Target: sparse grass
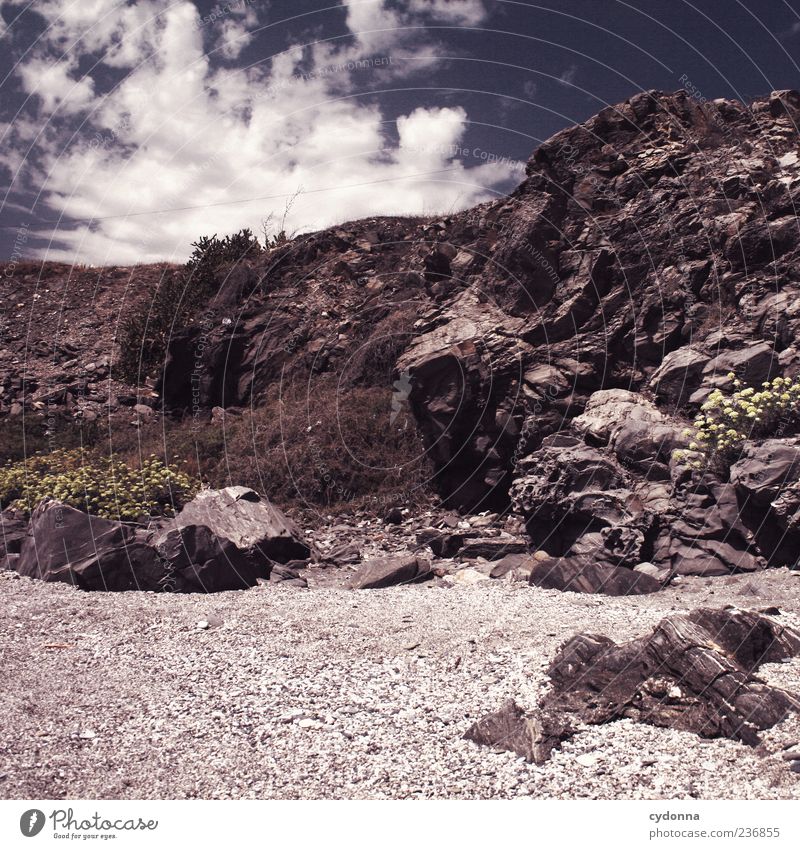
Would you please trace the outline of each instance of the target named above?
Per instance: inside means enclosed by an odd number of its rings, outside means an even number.
[[[430,497],[431,468],[410,412],[401,405],[392,414],[392,389],[375,386],[340,388],[334,375],[323,375],[309,387],[301,381],[280,390],[276,387],[263,407],[245,417],[232,428],[227,448],[226,469],[236,481],[262,491],[278,503],[288,504],[300,502],[329,507],[373,500],[382,504],[419,503]]]
[[[427,504],[434,491],[428,484],[433,472],[407,405],[394,401],[391,387],[340,385],[334,375],[315,376],[310,387],[302,378],[281,389],[275,385],[260,408],[239,416],[229,416],[225,423],[164,420],[138,429],[116,429],[105,449],[135,467],[152,453],[171,463],[180,461],[188,474],[215,488],[233,485],[251,486],[282,507],[305,505],[342,510],[372,507],[377,513],[391,505]]]

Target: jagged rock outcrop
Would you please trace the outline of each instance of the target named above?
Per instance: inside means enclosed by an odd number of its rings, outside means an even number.
[[[402,382],[434,468],[434,482],[448,506],[469,511],[519,509],[536,544],[555,557],[593,557],[602,565],[632,569],[638,558],[663,572],[713,574],[796,562],[798,472],[793,464],[778,489],[756,486],[749,475],[684,475],[671,460],[682,430],[714,388],[727,386],[731,371],[747,384],[800,373],[800,227],[795,214],[800,196],[799,93],[783,90],[746,104],[725,100],[700,102],[686,92],[642,92],[545,141],[531,156],[523,182],[511,196],[438,219],[370,218],[302,236],[222,274],[220,292],[194,324],[175,333],[156,388],[114,398],[115,407],[139,404],[173,414],[264,404],[278,380],[323,372],[336,374],[344,387],[368,381]],[[3,373],[0,412],[21,412],[35,395],[42,417],[46,403],[72,404],[94,416],[101,398],[96,377],[89,380],[92,405],[79,400],[87,373],[114,376],[100,349],[94,362],[78,369],[72,347],[57,353],[64,372],[48,383],[40,358],[32,374]],[[388,339],[391,357],[372,375],[374,345]],[[568,469],[559,454],[572,457],[580,473]],[[775,438],[793,438],[789,427]]]
[[[799,184],[795,94],[779,92],[748,107],[728,100],[701,105],[683,91],[670,95],[647,91],[551,138],[536,151],[528,166],[528,179],[509,200],[476,210],[470,219],[480,221],[484,234],[464,281],[478,303],[459,297],[459,309],[445,305],[400,362],[414,377],[417,415],[431,437],[448,436],[447,451],[436,454],[445,491],[458,502],[509,484],[507,469],[508,439],[525,421],[523,451],[533,449],[584,409],[591,392],[612,387],[639,392],[652,385],[669,414],[691,399],[697,404],[730,370],[755,383],[774,375],[784,362],[795,362],[792,334],[799,330],[796,316],[780,316],[781,333],[775,334],[775,313],[760,306],[793,284],[798,253],[798,229],[789,216]],[[472,452],[475,444],[494,452],[491,474],[486,475],[485,462],[467,483],[457,458]],[[458,332],[458,327],[473,317],[480,334]],[[447,362],[451,380],[442,382],[436,363]],[[466,357],[458,345],[468,339],[473,343]]]
[[[749,611],[703,608],[663,619],[650,634],[619,646],[603,635],[577,634],[562,647],[547,670],[553,686],[533,712],[527,713],[515,703],[509,703],[471,726],[464,736],[477,743],[512,751],[540,764],[545,761],[556,746],[573,735],[582,724],[600,724],[623,718],[692,732],[706,738],[725,737],[753,746],[760,742],[759,732],[783,720],[790,712],[800,710],[800,697],[763,683],[753,675],[762,663],[776,662],[800,655],[800,633],[779,624],[774,618]]]

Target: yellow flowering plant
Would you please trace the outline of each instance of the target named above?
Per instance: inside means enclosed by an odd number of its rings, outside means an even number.
[[[675,453],[676,459],[698,469],[708,466],[718,469],[729,467],[738,457],[745,442],[750,439],[763,438],[785,432],[795,432],[800,426],[800,376],[791,379],[780,377],[762,383],[761,388],[746,386],[732,373],[728,373],[734,391],[713,390],[704,404],[694,422],[694,427],[684,431],[684,436],[691,439],[686,450],[680,450]]]
[[[115,456],[95,458],[77,449],[38,454],[0,468],[0,508],[10,506],[29,514],[40,501],[49,497],[96,516],[124,521],[137,521],[152,516],[171,516],[196,494],[201,484],[180,469],[166,465],[152,454],[137,468],[133,468]]]

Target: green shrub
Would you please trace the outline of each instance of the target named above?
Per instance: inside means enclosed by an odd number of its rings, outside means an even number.
[[[135,306],[121,323],[118,341],[120,350],[117,362],[121,377],[128,382],[137,385],[154,372],[163,362],[169,340],[175,332],[190,324],[215,296],[224,277],[220,272],[224,268],[258,255],[261,249],[257,239],[248,228],[220,239],[215,236],[201,238],[193,244],[194,251],[181,271],[165,274],[151,293]]]
[[[678,451],[676,459],[687,462],[694,468],[710,467],[718,471],[728,468],[739,456],[746,440],[795,433],[800,427],[800,377],[792,379],[777,377],[770,382],[764,382],[760,390],[753,387],[746,387],[730,372],[733,391],[728,394],[719,389],[714,390],[703,405],[694,423],[694,429],[684,430],[684,436],[691,439],[687,450]]]
[[[251,230],[246,228],[236,233],[220,239],[215,235],[211,237],[202,237],[196,242],[192,243],[194,250],[183,270],[184,277],[191,282],[193,287],[212,293],[218,288],[217,272],[225,266],[243,261],[256,256],[261,252],[261,246]]]
[[[0,469],[0,508],[11,506],[29,514],[42,499],[49,497],[96,516],[125,521],[136,521],[149,516],[170,516],[194,496],[200,487],[199,482],[182,471],[167,466],[153,456],[143,462],[139,468],[132,468],[114,456],[96,459],[79,450],[58,450],[45,454],[38,454]]]

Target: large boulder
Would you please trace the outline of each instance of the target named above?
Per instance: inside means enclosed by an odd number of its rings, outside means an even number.
[[[702,608],[662,619],[649,634],[619,645],[604,635],[581,633],[572,637],[561,647],[547,671],[552,683],[534,712],[527,713],[512,702],[476,722],[464,736],[477,743],[511,751],[542,764],[554,748],[587,724],[597,725],[623,718],[697,734],[704,738],[729,738],[753,746],[761,742],[759,734],[800,709],[798,695],[765,684],[755,674],[762,663],[777,663],[800,655],[800,634],[769,617],[750,611]]]
[[[679,479],[669,512],[661,518],[659,536],[655,543],[651,562],[660,568],[667,569],[676,574],[710,576],[763,569],[766,563],[759,557],[753,535],[744,522],[734,486],[709,476],[696,479],[689,474],[683,481]]]
[[[70,583],[83,590],[161,590],[169,580],[169,568],[145,540],[143,533],[119,522],[95,517],[54,500],[46,499],[35,508],[31,517],[29,532],[21,547],[17,570],[22,575],[46,580]]]
[[[209,526],[201,524],[189,524],[163,531],[154,541],[155,548],[168,576],[162,587],[165,591],[180,592],[214,592],[244,589],[257,585],[258,579],[267,579],[270,575],[271,564],[255,550],[249,547],[240,548],[232,540],[216,534]]]
[[[565,555],[585,534],[598,533],[605,528],[627,524],[643,514],[641,502],[630,489],[628,474],[613,457],[585,444],[575,437],[555,435],[545,439],[541,448],[518,463],[519,476],[512,485],[511,496],[515,511],[523,517],[527,531],[536,547],[554,555]]]
[[[694,404],[703,404],[712,390],[718,388],[722,389],[730,387],[729,373],[733,373],[746,385],[759,386],[776,375],[779,370],[779,359],[771,344],[763,341],[754,341],[737,350],[726,350],[707,362],[702,372],[702,385],[690,396],[689,401]]]
[[[690,346],[685,346],[667,354],[651,377],[649,383],[657,398],[673,408],[681,407],[701,384],[703,370],[710,360],[709,356],[700,350]]]
[[[10,508],[0,512],[0,569],[7,568],[15,568],[20,551],[28,530],[28,519],[19,511]]]
[[[253,490],[246,487],[234,486],[222,489],[202,491],[179,512],[172,525],[175,530],[195,526],[208,528],[212,535],[222,540],[229,540],[238,550],[250,550],[253,556],[265,562],[272,561],[284,563],[290,560],[300,560],[308,558],[311,552],[308,543],[303,540],[301,531],[293,521]]]
[[[652,403],[637,393],[621,389],[606,389],[592,393],[587,402],[584,412],[572,420],[571,427],[591,445],[607,445],[624,423],[631,421],[646,425],[663,422],[666,418]]]
[[[600,446],[608,445],[623,465],[650,480],[665,480],[670,478],[669,466],[672,451],[682,443],[680,435],[681,428],[642,395],[622,389],[610,389],[595,392],[590,396],[583,413],[572,420],[571,429],[579,434],[591,445]]]
[[[443,313],[448,321],[419,336],[397,362],[398,371],[409,378],[411,386],[409,400],[430,457],[436,469],[435,482],[444,495],[447,504],[461,509],[478,510],[505,506],[511,478],[512,458],[523,420],[516,398],[527,352],[515,337],[523,331],[524,321],[512,318],[468,291]]]
[[[56,501],[46,500],[35,509],[16,566],[20,574],[45,580],[70,582],[84,590],[145,590],[175,592],[212,592],[248,588],[269,577],[273,562],[308,559],[310,550],[294,523],[246,487],[230,487],[226,489],[203,491],[173,519],[160,522],[156,530],[148,531],[115,521],[92,516]]]
[[[612,449],[617,458],[625,467],[649,480],[669,480],[671,476],[670,468],[673,451],[685,443],[681,435],[681,428],[665,420],[658,422],[644,421],[628,418],[614,431]]]

